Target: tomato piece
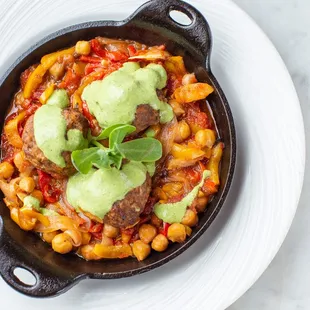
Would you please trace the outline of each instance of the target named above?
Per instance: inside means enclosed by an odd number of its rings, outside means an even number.
[[[91,47],[91,48],[96,55],[100,57],[105,57],[106,55],[106,50],[102,48],[100,43],[97,39],[93,39],[90,41]]]

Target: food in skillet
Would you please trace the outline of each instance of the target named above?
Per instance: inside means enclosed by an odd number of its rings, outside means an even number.
[[[205,99],[214,90],[209,84],[197,82],[195,75],[186,71],[182,57],[169,55],[164,46],[149,47],[136,42],[115,40],[98,37],[89,41],[78,41],[74,47],[43,56],[39,64],[30,67],[21,74],[21,89],[14,96],[12,106],[7,116],[2,135],[2,161],[0,165],[0,187],[5,196],[4,201],[10,210],[11,218],[24,230],[37,232],[57,252],[62,254],[74,252],[88,260],[135,256],[139,261],[144,259],[154,250],[160,252],[165,251],[171,242],[184,242],[198,222],[198,214],[203,212],[220,185],[219,168],[224,144],[217,140],[216,129]]]

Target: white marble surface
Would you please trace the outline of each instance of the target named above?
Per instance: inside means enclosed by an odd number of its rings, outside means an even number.
[[[310,177],[309,146],[310,138],[309,134],[306,138],[307,146],[307,159],[304,186],[297,213],[289,233],[278,254],[265,272],[252,288],[232,306],[228,310],[310,310],[310,219],[309,198]],[[233,0],[254,19],[270,38],[283,58],[293,79],[299,96],[305,124],[306,133],[309,132],[310,126],[310,11],[310,0]]]

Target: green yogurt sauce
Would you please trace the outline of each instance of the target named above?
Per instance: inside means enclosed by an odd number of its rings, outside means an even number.
[[[93,82],[85,88],[82,94],[82,99],[87,103],[89,110],[96,118],[103,129],[116,124],[129,124],[133,122],[137,106],[143,104],[148,104],[154,109],[160,111],[160,123],[166,123],[172,120],[173,116],[173,111],[170,105],[160,100],[157,95],[156,89],[161,89],[165,87],[167,82],[167,74],[163,66],[156,64],[150,64],[144,68],[140,68],[140,64],[133,62],[127,62],[118,70],[112,73],[102,80]]]
[[[162,219],[163,221],[171,224],[174,223],[180,223],[185,214],[187,207],[190,206],[196,197],[200,189],[203,185],[206,178],[210,177],[211,173],[210,171],[206,170],[203,173],[203,175],[202,179],[198,185],[193,188],[191,192],[184,197],[181,201],[174,203],[169,203],[163,204],[157,203],[154,207],[154,212],[158,218]]]
[[[82,174],[78,173],[68,179],[66,194],[69,203],[76,209],[81,209],[90,213],[102,219],[110,210],[115,202],[124,198],[129,191],[143,184],[146,179],[147,168],[143,163],[130,161],[130,163],[124,164],[121,170],[116,169],[116,168],[92,170],[87,174]]]
[[[67,151],[72,151],[85,148],[88,144],[87,139],[84,138],[82,132],[76,129],[71,129],[67,131],[67,126],[65,118],[63,117],[62,110],[68,106],[69,102],[68,96],[65,90],[56,90],[49,99],[46,104],[41,107],[35,112],[34,119],[34,134],[36,142],[38,146],[47,158],[57,165],[62,168],[66,167],[65,161],[62,155],[62,152]]]
[[[24,206],[28,207],[32,207],[37,210],[41,209],[40,208],[40,201],[36,198],[30,195],[29,195],[25,197],[23,202],[24,204]]]

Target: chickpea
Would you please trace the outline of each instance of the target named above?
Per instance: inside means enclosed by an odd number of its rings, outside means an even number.
[[[122,241],[124,244],[128,244],[129,243],[132,236],[132,235],[124,233],[121,233],[121,237]]]
[[[20,180],[19,185],[20,189],[27,193],[31,193],[35,188],[35,182],[33,178],[29,177],[25,177]]]
[[[151,248],[149,244],[146,244],[140,240],[138,240],[133,243],[132,248],[134,256],[140,261],[144,260],[150,253],[151,252]]]
[[[63,63],[62,63],[57,62],[53,64],[49,70],[50,75],[54,77],[57,80],[61,79],[63,76],[65,72],[65,67]]]
[[[196,226],[198,222],[198,218],[197,214],[193,211],[189,209],[188,209],[183,217],[182,222],[180,222],[184,225],[191,227]]]
[[[151,242],[155,237],[157,234],[157,230],[153,225],[147,224],[143,224],[139,229],[139,236],[142,242],[147,243],[147,244]]]
[[[179,143],[183,141],[189,137],[191,132],[190,129],[190,128],[186,121],[183,120],[178,123],[178,125],[175,139],[176,140],[174,141]]]
[[[82,234],[82,245],[86,245],[89,244],[90,240],[91,240],[91,236],[90,233],[84,232]]]
[[[179,223],[174,223],[170,226],[169,226],[167,235],[169,240],[173,242],[177,242],[181,243],[181,242],[185,241],[186,237],[186,231],[184,225],[183,225]]]
[[[84,55],[88,55],[91,51],[91,47],[89,42],[87,41],[78,41],[75,46],[75,51],[77,54]]]
[[[23,151],[19,151],[21,152],[16,153],[13,160],[16,167],[22,175],[29,176],[33,168],[30,163],[25,159],[25,155]]]
[[[54,232],[44,232],[42,235],[43,240],[49,243],[51,243],[54,238],[58,233],[57,231],[52,231]]]
[[[65,254],[71,251],[73,247],[69,236],[63,233],[60,233],[53,238],[52,243],[52,247],[54,251],[59,253],[61,254]]]
[[[119,233],[119,229],[112,226],[108,224],[105,224],[104,227],[103,231],[104,235],[110,238],[115,238],[117,237]]]
[[[162,220],[160,219],[153,213],[151,216],[151,223],[156,227],[160,227],[162,224]]]
[[[40,190],[36,190],[36,189],[32,191],[31,196],[39,200],[40,201],[40,205],[42,205],[44,201],[43,195],[41,191]]]
[[[108,237],[107,236],[103,234],[102,237],[102,239],[101,244],[107,246],[113,246],[113,239]]]
[[[19,171],[20,171],[23,165],[24,161],[24,154],[22,150],[21,152],[19,152],[16,154],[15,155],[13,160],[15,165]]]
[[[196,203],[195,208],[198,213],[204,212],[204,211],[206,208],[208,202],[208,198],[206,197],[199,197],[196,199]]]
[[[194,73],[190,73],[192,74],[185,74],[182,79],[182,84],[185,85],[192,84],[197,82],[197,80]]]
[[[5,161],[0,164],[0,177],[6,179],[10,178],[13,175],[14,171],[14,167],[9,163]]]
[[[161,234],[158,234],[153,240],[151,246],[155,251],[162,252],[166,250],[168,246],[169,243],[168,238]]]
[[[199,130],[195,135],[195,139],[196,143],[200,145],[201,147],[205,147],[212,148],[212,147],[214,144],[216,139],[214,131],[209,129],[202,129],[204,130]]]

